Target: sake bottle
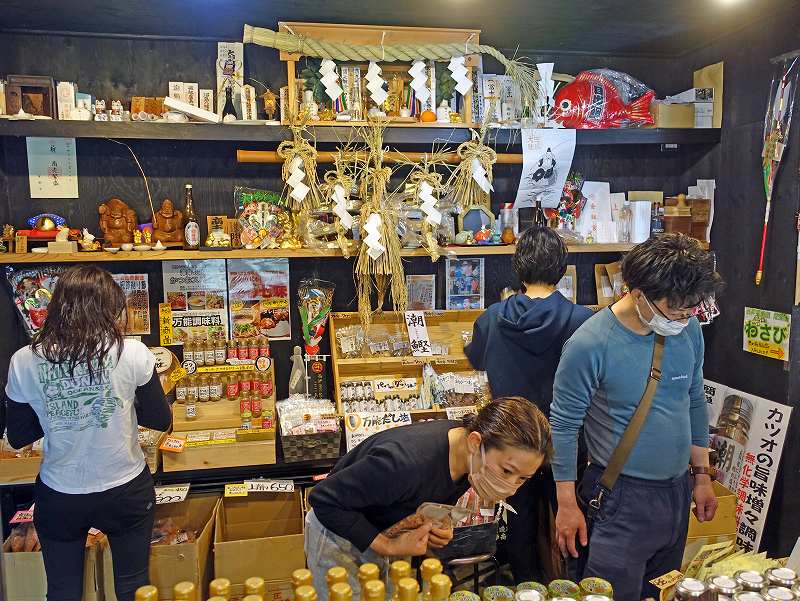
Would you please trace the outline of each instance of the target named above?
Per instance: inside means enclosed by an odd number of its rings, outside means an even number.
[[[154,586],[149,585],[138,588],[135,593],[135,601],[158,601],[158,589]]]
[[[416,580],[412,578],[402,578],[398,583],[398,601],[417,601],[419,590],[419,586]]]
[[[368,582],[378,580],[380,579],[380,569],[375,563],[365,563],[360,566],[358,570],[358,578],[361,590],[362,598],[365,596],[365,586]]]
[[[212,580],[209,585],[209,593],[210,597],[221,597],[227,600],[230,598],[230,590],[231,584],[230,580],[223,578],[217,578],[219,579]]]
[[[327,583],[329,591],[335,584],[344,583],[344,584],[348,583],[348,575],[346,570],[342,567],[335,566],[329,569],[326,575]]]
[[[266,591],[265,582],[263,578],[259,577],[250,577],[244,582],[245,588],[245,595],[259,595],[264,596]],[[309,573],[309,579],[310,577],[310,571]]]
[[[349,584],[345,582],[338,582],[329,587],[329,601],[352,601],[353,593]]]
[[[295,590],[294,601],[317,601],[318,597],[316,591],[312,586],[308,585],[302,585]]]
[[[173,597],[174,601],[197,601],[196,588],[193,582],[184,581],[176,584],[173,589]]]
[[[366,582],[365,582],[362,588],[362,601],[386,601],[386,592],[384,583],[380,580],[371,580]]]
[[[299,587],[304,586],[309,586],[309,587],[313,585],[313,576],[311,571],[307,569],[298,569],[293,571],[292,576],[292,586],[295,592],[296,592]]]
[[[447,601],[450,595],[452,586],[452,582],[449,576],[440,573],[433,576],[430,581],[430,593],[432,601]]]
[[[435,558],[429,558],[422,561],[420,569],[423,583],[420,598],[423,601],[431,601],[431,581],[432,577],[442,573],[443,569],[441,562]]]
[[[304,360],[302,354],[302,350],[300,346],[294,346],[293,353],[291,358],[292,366],[288,386],[288,391],[290,395],[295,393],[304,394],[307,392],[307,384]]]
[[[412,569],[410,563],[400,560],[392,563],[390,567],[389,577],[392,584],[392,601],[398,601],[399,597],[399,582],[403,579],[410,578],[412,574]]]

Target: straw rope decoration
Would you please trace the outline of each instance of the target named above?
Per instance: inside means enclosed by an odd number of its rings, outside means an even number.
[[[315,146],[302,134],[307,131],[307,116],[301,112],[301,116],[293,117],[289,126],[293,136],[293,140],[286,140],[280,143],[277,149],[277,153],[284,161],[282,169],[282,178],[285,183],[284,192],[287,198],[288,204],[293,210],[317,209],[323,204],[317,172],[317,152]]]
[[[337,242],[345,258],[349,258],[353,247],[353,242],[346,237],[346,233],[353,228],[353,219],[345,212],[341,214],[336,210],[339,203],[337,196],[337,185],[342,194],[345,205],[355,182],[355,178],[350,171],[358,166],[357,159],[351,159],[355,155],[346,148],[339,148],[334,163],[335,169],[325,173],[323,178],[324,182],[320,187],[327,201],[334,209],[334,221],[337,237]]]
[[[448,61],[455,56],[474,54],[485,54],[493,57],[501,63],[512,80],[519,85],[523,101],[527,100],[532,107],[540,93],[538,86],[538,73],[535,65],[527,63],[524,59],[510,59],[492,46],[466,43],[438,44],[412,44],[356,45],[331,42],[298,35],[245,25],[243,39],[244,43],[252,43],[290,53],[341,61],[376,62],[411,62],[421,59]]]
[[[402,261],[400,240],[396,232],[398,217],[395,211],[389,209],[386,202],[387,188],[392,172],[391,168],[383,166],[383,132],[387,124],[386,120],[369,120],[369,126],[363,128],[362,135],[368,147],[368,159],[360,180],[360,194],[363,202],[360,215],[361,230],[368,233],[361,245],[354,270],[358,302],[358,311],[362,325],[366,331],[371,323],[372,313],[382,311],[387,291],[391,293],[393,310],[404,312],[407,307],[407,291]],[[374,286],[377,298],[374,311],[372,307],[372,292]],[[377,229],[370,233],[371,224],[377,224]],[[376,250],[376,245],[384,250]]]
[[[491,203],[489,189],[493,180],[492,166],[497,160],[497,155],[495,151],[484,143],[485,138],[488,127],[488,115],[493,114],[494,100],[489,105],[486,112],[487,117],[484,121],[479,132],[472,130],[472,140],[463,143],[458,147],[456,152],[461,160],[452,173],[446,187],[450,190],[457,205],[463,209],[476,205],[482,205],[491,211]],[[475,168],[478,164],[483,169],[485,181],[482,188],[475,174]]]
[[[441,174],[431,170],[432,164],[426,161],[411,172],[409,178],[414,187],[415,194],[419,195],[419,187],[422,182],[427,183],[433,190],[432,194],[439,199],[443,190],[442,176]],[[424,247],[431,257],[432,262],[436,262],[440,257],[439,248],[436,233],[433,226],[427,219],[422,218],[422,241]]]

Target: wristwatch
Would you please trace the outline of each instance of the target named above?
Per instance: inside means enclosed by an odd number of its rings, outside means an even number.
[[[711,476],[711,471],[709,467],[703,466],[691,466],[690,469],[692,475],[694,476],[698,475],[703,474]]]

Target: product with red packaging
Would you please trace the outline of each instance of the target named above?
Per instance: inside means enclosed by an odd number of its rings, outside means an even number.
[[[6,267],[6,276],[11,288],[12,299],[20,313],[27,333],[32,336],[42,327],[47,316],[47,309],[58,278],[65,268],[58,266],[44,266],[29,268],[17,269]]]

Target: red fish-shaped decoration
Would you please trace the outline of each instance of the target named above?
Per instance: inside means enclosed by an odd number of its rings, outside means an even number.
[[[615,82],[604,74],[593,71],[581,71],[575,80],[559,89],[555,96],[555,105],[553,118],[567,128],[580,129],[593,129],[616,128],[624,126],[654,124],[654,119],[648,108],[656,94],[650,89],[628,104],[625,103]]]

